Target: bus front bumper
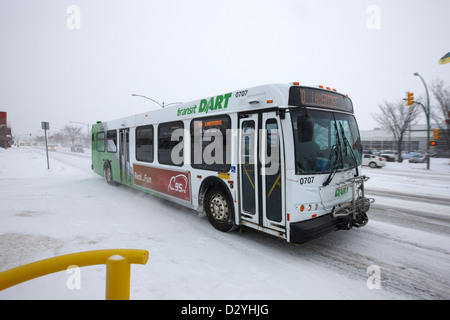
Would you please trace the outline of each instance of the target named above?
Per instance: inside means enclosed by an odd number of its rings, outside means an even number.
[[[354,220],[352,215],[340,216],[336,217],[332,214],[327,214],[320,217],[309,220],[293,223],[290,224],[290,242],[302,244],[323,236],[331,232],[339,230],[350,230],[353,226],[360,227],[366,224],[368,220],[366,213],[359,213]],[[364,219],[365,224],[361,224],[362,219]]]
[[[291,242],[296,243],[302,244],[323,236],[331,232],[341,229],[342,221],[343,219],[340,217],[335,219],[332,215],[328,214],[323,216],[310,220],[293,223],[291,223],[290,228],[290,232]]]
[[[348,230],[354,227],[358,228],[366,225],[368,221],[367,213],[371,204],[376,200],[365,197],[364,188],[364,184],[369,178],[365,176],[358,176],[347,180],[338,185],[342,187],[351,188],[352,200],[346,203],[342,203],[334,206],[330,213],[313,219],[292,223],[290,225],[290,241],[294,243],[305,243],[322,236],[333,231],[342,230]]]

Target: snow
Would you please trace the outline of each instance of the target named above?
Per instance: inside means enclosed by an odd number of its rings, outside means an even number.
[[[388,162],[386,167],[373,169],[365,168],[365,174],[371,177],[370,188],[384,189],[402,192],[417,192],[421,194],[436,195],[449,198],[450,192],[450,164],[449,159],[439,158],[431,158],[430,170],[427,170],[425,163],[410,163],[405,159],[402,163],[394,162]]]
[[[253,299],[272,300],[309,299],[450,299],[449,271],[450,267],[450,247],[449,234],[391,223],[375,216],[364,228],[336,232],[305,245],[296,245],[250,229],[242,232],[223,233],[215,230],[204,216],[198,216],[196,212],[124,186],[111,187],[90,169],[90,153],[74,154],[60,148],[57,152],[50,152],[50,168],[48,170],[44,150],[31,147],[0,149],[0,272],[27,263],[64,254],[101,249],[144,249],[149,251],[149,259],[146,265],[131,265],[130,299]],[[364,169],[364,173],[371,177],[367,185],[367,190],[415,193],[425,197],[430,195],[448,199],[450,184],[450,167],[447,159],[432,159],[432,170],[427,171],[424,164],[392,163],[381,169]],[[0,299],[105,299],[105,265],[80,268],[81,279],[80,288],[71,288],[68,282],[72,273],[60,272],[25,282],[0,292]],[[409,206],[415,210],[430,209],[445,220],[450,214],[448,205],[421,203],[389,196],[376,196],[377,200],[393,209]],[[369,290],[367,268],[374,264],[381,268],[381,289]]]

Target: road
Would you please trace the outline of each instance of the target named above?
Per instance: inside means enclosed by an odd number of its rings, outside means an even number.
[[[370,221],[366,227],[348,232],[340,231],[309,243],[302,245],[282,245],[274,239],[266,239],[265,246],[277,251],[283,251],[298,258],[308,259],[314,263],[327,266],[332,269],[353,279],[364,281],[368,278],[366,271],[369,266],[378,266],[381,272],[380,284],[382,289],[403,296],[407,299],[442,299],[446,300],[450,298],[450,253],[446,245],[449,241],[450,229],[450,216],[445,217],[431,212],[422,212],[411,209],[399,210],[398,207],[374,203],[369,212]],[[429,238],[435,235],[435,244],[430,244],[430,240],[422,243],[421,239]],[[370,189],[366,192],[371,195]]]
[[[246,229],[234,233],[232,237],[221,233],[209,226],[206,218],[188,220],[193,224],[191,232],[198,232],[199,239],[210,239],[203,241],[216,242],[225,247],[244,255],[250,254],[265,260],[270,259],[281,268],[286,268],[291,271],[296,267],[300,269],[306,262],[327,269],[347,278],[365,284],[369,276],[367,269],[374,265],[380,272],[380,290],[407,299],[450,299],[450,211],[450,199],[441,196],[418,193],[416,188],[413,193],[403,189],[397,190],[385,188],[384,190],[367,187],[366,195],[376,199],[369,212],[369,223],[364,228],[336,232],[303,245],[291,244],[269,235]],[[90,157],[88,153],[76,154],[66,150],[59,150],[50,154],[50,167],[54,160],[84,170],[90,171]],[[180,214],[196,216],[191,210],[167,204]],[[378,170],[373,180],[393,173],[388,170],[384,171]],[[420,183],[420,179],[426,179],[426,173],[417,173],[414,178]],[[433,173],[433,179],[441,179],[440,175]],[[39,154],[45,150],[34,149]],[[223,248],[217,248],[218,252]]]
[[[448,199],[399,193],[371,191],[369,188],[366,195],[375,197],[376,201],[372,206],[369,213],[371,227],[368,225],[364,235],[360,240],[347,246],[344,252],[335,244],[329,249],[331,261],[338,259],[342,269],[347,271],[357,264],[360,268],[371,262],[381,267],[382,277],[382,285],[385,290],[403,294],[413,299],[450,299],[450,271],[449,267],[450,253],[445,243],[449,241],[450,229],[450,215],[439,214],[432,211],[414,210],[416,202],[439,203],[443,209],[448,211],[450,202]],[[389,201],[382,201],[387,198],[406,199],[404,207],[400,208],[396,205],[389,205]],[[421,241],[435,236],[434,241]],[[331,244],[327,243],[318,247],[326,247]]]
[[[367,189],[367,195],[379,199],[371,208],[371,215],[374,220],[390,223],[419,230],[431,232],[438,234],[446,235],[450,234],[450,215],[438,213],[439,209],[448,210],[450,207],[450,198],[445,198],[436,196],[426,195],[410,194],[401,192],[389,191],[385,191],[373,189]],[[390,199],[400,200],[404,204],[401,208],[389,204]],[[429,206],[428,210],[420,210],[415,208],[425,203]]]

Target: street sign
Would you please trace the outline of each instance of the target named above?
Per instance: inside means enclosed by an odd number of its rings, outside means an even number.
[[[47,158],[47,167],[49,170],[49,164],[48,149],[47,132],[50,128],[49,127],[49,122],[41,122],[41,126],[44,131],[45,135],[46,152]]]

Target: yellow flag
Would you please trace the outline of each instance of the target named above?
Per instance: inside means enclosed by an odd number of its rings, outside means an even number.
[[[450,52],[447,53],[447,54],[442,57],[439,61],[439,64],[443,64],[450,63]]]

